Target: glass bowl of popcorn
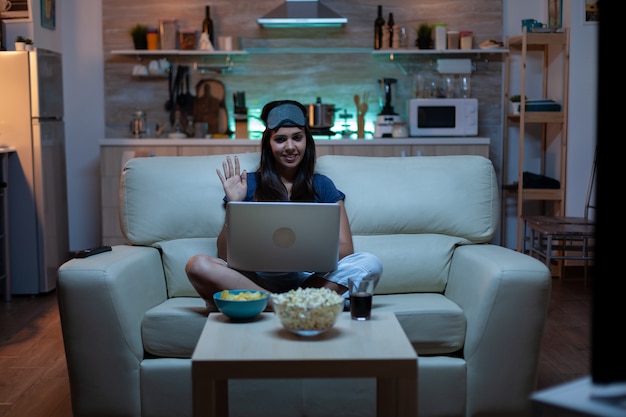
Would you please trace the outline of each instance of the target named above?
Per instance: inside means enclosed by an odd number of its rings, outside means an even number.
[[[284,328],[296,334],[303,336],[314,336],[326,331],[333,327],[343,310],[344,302],[344,298],[335,292],[327,288],[298,288],[284,293],[274,294],[271,295],[271,301],[275,314]]]

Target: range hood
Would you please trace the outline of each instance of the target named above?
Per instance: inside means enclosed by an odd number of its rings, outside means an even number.
[[[339,27],[348,22],[346,18],[342,17],[332,10],[322,4],[317,0],[285,0],[284,3],[261,18],[257,19],[257,23],[267,28],[284,28],[307,27]]]

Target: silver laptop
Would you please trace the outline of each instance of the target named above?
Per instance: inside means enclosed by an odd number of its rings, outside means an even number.
[[[258,202],[231,202],[227,204],[226,220],[228,238],[227,253],[229,267],[246,271],[271,272],[327,272],[337,269],[339,242],[340,207],[337,203]]]

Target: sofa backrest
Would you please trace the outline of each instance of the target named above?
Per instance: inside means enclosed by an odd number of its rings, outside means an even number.
[[[376,293],[394,293],[430,291],[441,292],[445,289],[450,260],[457,245],[489,242],[495,234],[499,220],[498,188],[494,169],[489,159],[478,156],[371,157],[327,155],[318,158],[317,171],[329,176],[346,196],[345,203],[354,238],[355,250],[372,252],[382,260],[384,272]],[[169,296],[198,296],[184,273],[185,262],[197,252],[216,256],[216,239],[223,225],[225,210],[222,201],[224,191],[216,173],[226,155],[208,156],[133,158],[123,168],[120,187],[120,226],[129,244],[155,246],[161,250],[167,281]],[[252,172],[258,167],[259,153],[238,154],[242,169]]]
[[[337,187],[347,195],[345,202],[353,235],[433,233],[461,237],[472,243],[488,242],[495,235],[499,220],[499,200],[496,175],[490,160],[479,156],[377,157],[328,155],[318,158],[317,171],[331,177]]]
[[[136,245],[152,245],[157,242],[176,239],[217,237],[223,224],[225,211],[223,204],[224,190],[216,173],[225,159],[225,155],[205,156],[147,157],[130,159],[123,168],[120,187],[119,203],[121,231],[130,243]],[[242,169],[252,172],[256,170],[260,157],[259,153],[238,154]]]

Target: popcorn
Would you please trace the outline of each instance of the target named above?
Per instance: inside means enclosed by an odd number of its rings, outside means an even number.
[[[296,331],[301,330],[309,331],[318,330],[326,330],[332,327],[336,321],[343,308],[344,299],[334,291],[327,288],[300,288],[283,293],[272,295],[274,310],[279,317],[281,322],[285,328]]]

